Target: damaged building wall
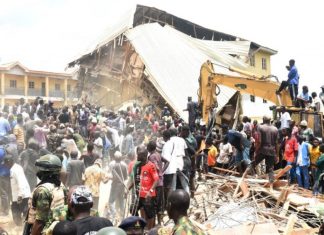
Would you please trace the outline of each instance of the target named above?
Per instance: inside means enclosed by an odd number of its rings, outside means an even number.
[[[135,100],[142,105],[145,105],[151,103],[156,104],[161,107],[165,105],[165,101],[159,94],[149,80],[145,72],[145,66],[140,57],[136,52],[131,44],[126,39],[122,34],[121,36],[90,54],[79,60],[79,82],[78,87],[79,93],[83,102],[88,102],[100,105],[113,109],[128,100]]]

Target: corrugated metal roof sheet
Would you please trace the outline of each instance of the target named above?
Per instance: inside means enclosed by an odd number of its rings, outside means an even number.
[[[162,96],[174,109],[183,119],[187,120],[187,113],[182,110],[186,108],[187,101],[186,97],[196,95],[199,87],[198,81],[201,65],[209,59],[217,63],[214,67],[217,73],[233,76],[240,76],[236,73],[232,72],[225,68],[227,66],[241,66],[241,62],[231,56],[219,51],[211,50],[207,51],[207,47],[202,47],[200,43],[186,35],[178,32],[170,27],[163,27],[156,23],[138,26],[125,32],[125,34],[141,58],[146,67],[149,78],[152,83]],[[225,105],[231,97],[235,94],[235,90],[227,87],[221,86],[221,93],[218,98],[219,109]]]

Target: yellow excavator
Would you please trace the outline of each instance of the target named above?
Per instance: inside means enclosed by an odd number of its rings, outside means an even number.
[[[272,102],[279,106],[291,106],[292,104],[289,94],[286,90],[282,91],[280,95],[276,95],[276,90],[278,90],[280,85],[279,82],[271,81],[270,78],[272,77],[265,77],[257,76],[249,72],[245,71],[232,67],[227,68],[234,74],[232,76],[226,75],[221,74],[214,71],[214,67],[211,61],[207,61],[202,65],[200,73],[199,86],[199,102],[202,108],[202,118],[207,124],[209,116],[210,110],[217,106],[217,96],[216,91],[218,85],[223,85],[234,89],[240,91],[240,93],[245,93],[259,97]]]
[[[214,71],[214,67],[212,61],[207,61],[201,66],[199,82],[198,101],[201,108],[201,112],[202,120],[207,124],[211,117],[213,108],[217,108],[217,89],[218,85],[226,86],[236,90],[243,94],[245,93],[259,97],[272,102],[277,106],[276,110],[280,110],[280,107],[285,106],[287,110],[291,113],[293,119],[298,123],[302,120],[307,120],[310,124],[309,126],[318,132],[317,136],[321,137],[324,135],[323,124],[323,115],[313,111],[307,111],[293,107],[291,99],[287,90],[283,90],[280,94],[275,94],[280,85],[279,81],[272,81],[270,76],[266,77],[262,76],[258,76],[249,72],[237,68],[231,67],[227,68],[232,72],[232,75],[225,75]],[[276,115],[281,112],[275,112]]]

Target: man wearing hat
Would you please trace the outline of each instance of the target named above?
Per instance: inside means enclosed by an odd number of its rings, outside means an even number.
[[[108,219],[100,217],[91,216],[91,209],[93,205],[93,199],[92,194],[89,188],[85,186],[78,186],[71,195],[70,202],[71,211],[72,211],[74,219],[73,224],[75,224],[77,228],[77,235],[93,234],[103,228],[114,226]]]
[[[129,217],[124,219],[119,226],[119,228],[123,229],[126,233],[126,234],[133,235],[143,235],[144,233],[144,229],[146,225],[146,221],[142,218],[137,216],[131,216]]]
[[[309,143],[311,142],[314,137],[314,133],[312,129],[308,127],[308,124],[306,120],[302,120],[300,123],[300,129],[301,127],[300,133],[303,138],[305,138],[305,141]]]
[[[69,221],[71,222],[75,220],[73,212],[72,203],[72,197],[77,188],[81,186],[80,185],[77,185],[70,187],[67,196],[67,205],[61,205],[52,209],[51,212],[51,216],[44,229],[45,233],[45,235],[51,235],[53,234],[53,230],[56,225],[57,224],[62,221]],[[100,217],[98,211],[91,208],[90,211],[90,216]]]
[[[41,235],[46,224],[51,218],[51,208],[58,207],[56,206],[64,205],[66,201],[66,190],[60,180],[60,173],[62,166],[61,160],[56,156],[52,154],[48,154],[41,157],[37,160],[35,164],[37,168],[37,176],[40,180],[40,183],[37,185],[35,190],[33,191],[31,203],[29,210],[27,221],[25,224],[24,234]]]
[[[252,162],[252,166],[255,168],[259,163],[265,159],[266,167],[266,172],[267,172],[269,176],[270,187],[272,190],[274,179],[274,165],[277,160],[278,146],[278,129],[274,126],[270,124],[271,118],[271,116],[267,115],[266,114],[263,118],[263,124],[259,126],[258,132],[260,137],[256,140],[254,161]]]

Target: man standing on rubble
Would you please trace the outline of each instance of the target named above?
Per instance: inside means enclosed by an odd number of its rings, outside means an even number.
[[[183,110],[186,111],[188,111],[189,116],[188,120],[191,133],[192,132],[195,130],[196,111],[196,106],[197,106],[195,102],[192,101],[192,97],[188,97],[188,99],[187,108]]]
[[[265,115],[263,118],[263,124],[259,126],[258,130],[260,138],[257,140],[255,150],[255,158],[252,164],[253,168],[254,168],[264,159],[265,159],[266,167],[266,171],[269,175],[270,189],[272,189],[274,180],[274,165],[277,160],[278,146],[277,144],[278,140],[278,129],[272,125],[270,124],[271,118],[270,116]]]

